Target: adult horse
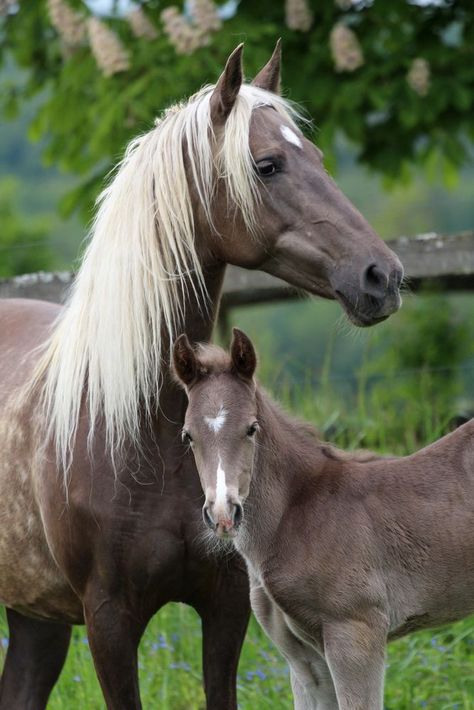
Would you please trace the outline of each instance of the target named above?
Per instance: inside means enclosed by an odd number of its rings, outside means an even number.
[[[399,308],[400,263],[325,173],[319,151],[298,130],[295,110],[279,95],[280,47],[250,86],[242,83],[241,46],[232,53],[217,84],[200,91],[186,103],[169,109],[152,130],[131,143],[121,164],[102,196],[87,251],[66,307],[24,300],[0,303],[1,352],[0,357],[0,599],[6,606],[11,637],[0,690],[0,708],[43,708],[66,656],[71,625],[85,622],[94,662],[108,708],[140,709],[136,647],[151,616],[169,600],[182,601],[194,607],[202,618],[204,682],[208,708],[227,710],[236,707],[235,672],[249,614],[247,576],[239,558],[221,567],[200,545],[202,494],[194,463],[179,440],[187,400],[168,375],[170,345],[176,332],[186,331],[191,339],[205,341],[211,337],[226,263],[262,269],[314,294],[338,299],[354,323],[371,326]]]

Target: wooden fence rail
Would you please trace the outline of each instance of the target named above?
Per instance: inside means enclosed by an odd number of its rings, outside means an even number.
[[[391,248],[397,253],[405,267],[408,285],[411,290],[417,290],[423,285],[433,284],[442,290],[451,291],[474,290],[474,230],[451,235],[444,235],[432,233],[419,235],[415,237],[401,237],[388,243]],[[287,299],[295,296],[297,292],[282,281],[267,274],[229,267],[227,271],[224,286],[222,309],[224,313],[234,306],[246,304],[267,302]],[[72,279],[71,272],[59,272],[53,273],[39,272],[0,281],[0,297],[12,297],[35,298],[56,302],[62,302]]]

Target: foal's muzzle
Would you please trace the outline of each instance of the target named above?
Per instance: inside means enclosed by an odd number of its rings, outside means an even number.
[[[202,509],[204,524],[220,537],[234,536],[243,519],[243,508],[241,504],[237,502],[228,504],[226,511],[214,511],[214,503],[206,503]]]

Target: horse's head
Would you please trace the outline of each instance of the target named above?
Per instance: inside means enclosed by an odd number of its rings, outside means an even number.
[[[215,346],[200,346],[197,350],[193,349],[185,335],[180,336],[175,343],[173,353],[174,372],[180,384],[185,387],[189,401],[183,429],[183,441],[191,446],[205,496],[203,511],[204,522],[220,537],[233,536],[243,519],[243,504],[248,496],[258,433],[256,387],[253,376],[256,365],[256,356],[251,341],[240,331],[235,328],[230,355]]]
[[[248,151],[254,174],[254,229],[250,229],[241,211],[232,209],[232,188],[229,200],[228,175],[221,180],[217,190],[215,224],[220,236],[213,241],[212,248],[214,254],[223,261],[248,268],[261,269],[311,293],[338,300],[351,320],[359,326],[368,326],[383,320],[398,309],[401,303],[399,289],[404,271],[397,257],[382,241],[359,212],[339,189],[324,168],[321,151],[300,132],[288,111],[288,104],[279,97],[280,71],[280,49],[278,44],[272,58],[250,85],[242,84],[241,45],[233,52],[210,98],[210,112],[218,150],[228,150],[224,144],[228,132],[235,134],[236,113],[242,113],[242,102],[252,105],[247,136],[241,135],[241,146],[235,146],[235,150]],[[242,170],[242,158],[236,160],[236,169]]]

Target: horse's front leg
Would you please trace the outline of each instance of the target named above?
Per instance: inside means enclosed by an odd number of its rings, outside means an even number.
[[[146,624],[136,618],[123,598],[111,596],[94,585],[93,589],[88,590],[83,601],[89,643],[95,667],[104,696],[108,710],[141,710],[141,706],[138,678],[138,645]]]
[[[203,638],[203,670],[206,705],[209,710],[237,710],[236,685],[237,669],[241,650],[249,620],[250,612],[248,581],[243,562],[235,559],[231,562],[223,560],[213,580],[212,588],[208,588],[205,596],[196,607],[201,617]]]
[[[10,637],[7,654],[0,685],[0,710],[42,710],[46,707],[49,695],[62,669],[68,649],[72,628],[66,624],[38,620],[24,616],[8,608],[7,613]]]
[[[383,710],[383,702],[386,640],[388,625],[383,615],[376,611],[365,619],[329,621],[323,624],[324,651],[326,659],[333,678],[340,710]]]

